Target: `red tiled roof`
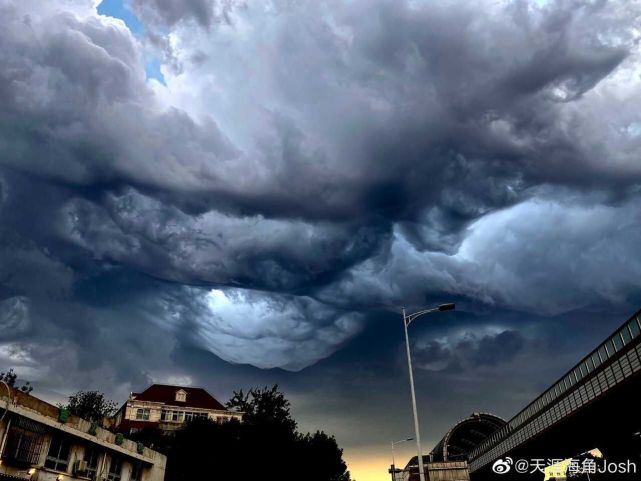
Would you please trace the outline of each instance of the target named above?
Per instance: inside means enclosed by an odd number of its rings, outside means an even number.
[[[168,405],[208,409],[225,410],[225,407],[205,390],[201,388],[197,388],[157,384],[153,384],[141,393],[132,393],[136,400],[155,402],[160,402]],[[176,392],[183,389],[186,393],[186,402],[176,401]]]

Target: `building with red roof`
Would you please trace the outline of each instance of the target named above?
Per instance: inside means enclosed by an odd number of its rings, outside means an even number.
[[[131,393],[128,399],[114,416],[114,427],[119,431],[125,433],[132,433],[148,427],[156,427],[164,431],[172,431],[181,427],[184,423],[197,418],[206,418],[220,423],[234,419],[242,420],[242,413],[228,410],[217,400],[203,388],[157,384],[153,384],[140,393]]]

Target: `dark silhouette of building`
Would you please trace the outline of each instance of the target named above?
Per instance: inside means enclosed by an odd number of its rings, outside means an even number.
[[[473,414],[454,425],[434,448],[431,452],[431,461],[467,461],[469,452],[487,439],[492,434],[505,425],[506,421],[495,415],[487,413],[473,413]]]
[[[524,459],[566,459],[587,451],[597,448],[611,461],[634,462],[641,468],[641,442],[638,437],[641,430],[641,311],[638,311],[611,335],[503,426],[469,453],[470,472],[473,480],[497,479],[492,467],[499,460],[509,457],[513,460]],[[528,475],[511,471],[501,475],[501,480],[514,479],[525,481]],[[626,477],[620,474],[612,479],[638,479],[639,472]],[[529,479],[543,479],[533,476]]]
[[[468,417],[461,420],[450,429],[429,454],[422,457],[427,481],[466,481],[470,479],[467,461],[470,450],[476,447],[505,424],[505,420],[495,415],[487,413],[473,413]],[[419,481],[418,457],[414,456],[410,460],[401,474],[397,474],[395,481]]]

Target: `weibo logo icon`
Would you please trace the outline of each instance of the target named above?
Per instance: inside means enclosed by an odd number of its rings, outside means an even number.
[[[505,459],[501,458],[494,462],[492,466],[493,473],[502,474],[508,473],[511,469],[513,462],[512,458],[506,457]]]

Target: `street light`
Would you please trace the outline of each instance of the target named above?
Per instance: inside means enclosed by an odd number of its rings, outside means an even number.
[[[414,439],[411,437],[405,439],[397,441],[393,441],[391,442],[392,454],[392,464],[391,468],[392,476],[392,481],[396,481],[396,472],[395,461],[394,448],[396,444],[399,444],[405,442],[411,441]]]
[[[454,310],[456,305],[452,303],[446,303],[433,308],[425,309],[408,315],[403,307],[402,312],[405,336],[409,375],[414,421],[416,443],[417,445],[418,462],[420,481],[425,481],[424,467],[423,464],[421,443],[417,410],[414,384],[411,360],[411,356],[408,332],[408,326],[418,317],[422,315],[434,312],[438,312]]]

